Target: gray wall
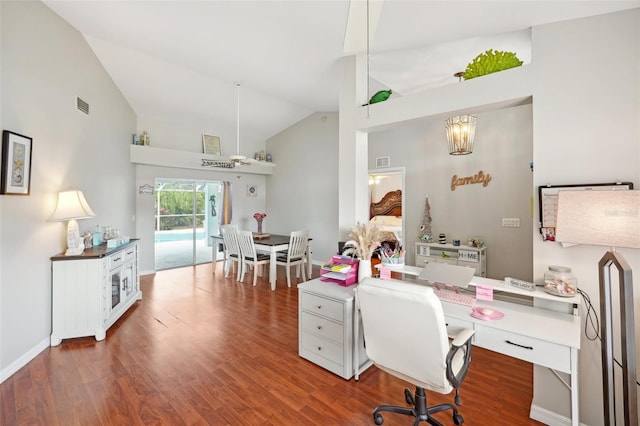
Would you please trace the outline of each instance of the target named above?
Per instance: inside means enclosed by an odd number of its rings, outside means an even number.
[[[129,161],[129,145],[137,117],[80,34],[42,3],[31,1],[4,1],[0,3],[1,19],[1,127],[33,138],[31,182],[31,196],[0,196],[0,382],[48,346],[51,329],[51,268],[50,257],[66,249],[66,222],[48,222],[55,208],[58,192],[70,188],[82,190],[97,217],[79,221],[80,232],[94,229],[97,224],[119,227],[124,235],[134,235],[134,168]],[[89,116],[76,110],[75,103],[76,95],[91,104]]]
[[[462,156],[448,155],[444,125],[441,120],[431,120],[418,124],[369,135],[369,171],[375,171],[375,157],[390,156],[391,166],[405,166],[405,236],[408,263],[415,264],[414,247],[422,220],[427,194],[431,208],[433,234],[445,233],[449,242],[455,238],[464,244],[470,236],[481,236],[487,247],[487,277],[499,279],[509,276],[532,281],[532,239],[533,219],[531,214],[532,174],[529,165],[532,158],[532,105],[516,107],[477,114],[478,120],[475,148],[473,154]],[[492,177],[486,188],[481,184],[459,186],[451,190],[452,176],[464,177],[476,175],[480,171]],[[517,228],[501,227],[501,218],[519,218],[521,226]]]

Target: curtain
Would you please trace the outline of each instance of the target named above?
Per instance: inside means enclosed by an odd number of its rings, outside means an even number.
[[[220,223],[221,225],[230,224],[232,219],[232,201],[231,182],[227,181],[223,181],[223,190],[222,211],[222,215]]]

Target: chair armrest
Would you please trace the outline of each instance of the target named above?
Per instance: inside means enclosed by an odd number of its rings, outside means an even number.
[[[461,331],[456,335],[451,343],[453,347],[454,346],[458,347],[463,345],[475,334],[475,330],[469,329],[464,329]]]
[[[471,359],[471,339],[476,331],[469,329],[464,329],[457,334],[451,343],[450,349],[446,357],[446,377],[451,384],[456,390],[456,395],[455,400],[457,405],[460,405],[460,401],[458,389],[466,377]]]

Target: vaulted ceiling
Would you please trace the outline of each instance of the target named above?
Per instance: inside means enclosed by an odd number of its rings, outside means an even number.
[[[263,141],[312,113],[338,111],[339,79],[339,59],[356,51],[365,52],[366,45],[366,14],[355,14],[356,10],[366,10],[366,0],[356,0],[351,14],[349,0],[298,0],[126,1],[75,1],[43,0],[46,4],[82,34],[139,117],[198,123],[208,119],[227,126],[236,122],[236,81],[241,83],[243,125],[251,129]],[[382,87],[393,89],[396,97],[434,86],[458,82],[453,75],[480,53],[490,48],[516,51],[526,63],[530,60],[529,30],[532,26],[640,7],[640,1],[559,1],[475,1],[371,0],[369,7],[369,28],[375,31],[369,41],[371,92]],[[360,42],[347,53],[344,49],[345,36],[356,37],[364,31]],[[379,9],[379,20],[374,19]]]

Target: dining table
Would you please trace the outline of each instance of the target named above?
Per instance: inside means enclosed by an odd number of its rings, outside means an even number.
[[[276,289],[277,267],[277,252],[288,250],[290,239],[290,235],[266,234],[260,234],[254,233],[254,243],[257,251],[267,252],[270,254],[269,271],[269,282],[272,290]],[[311,278],[312,272],[312,265],[311,238],[309,238],[309,242],[306,253],[307,267],[307,277]],[[219,243],[223,242],[223,235],[211,235],[213,242],[213,261],[216,262]]]

